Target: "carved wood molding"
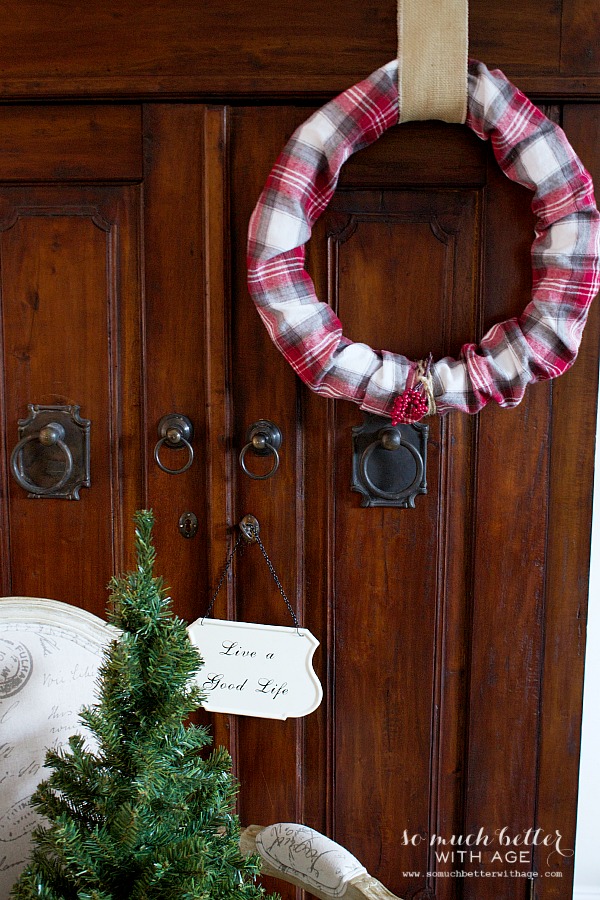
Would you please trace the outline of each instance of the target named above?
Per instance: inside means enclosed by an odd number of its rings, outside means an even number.
[[[282,86],[262,83],[254,77],[221,74],[211,75],[133,76],[57,78],[47,77],[3,81],[3,102],[47,101],[140,101],[149,100],[212,102],[251,102],[259,99],[263,102],[304,102],[308,105],[321,104],[349,86],[353,76],[332,78],[330,90],[323,89],[321,78],[316,84],[307,83],[303,88],[291,84]],[[600,75],[580,76],[552,74],[548,75],[521,75],[506,66],[503,71],[531,100],[548,100],[556,102],[600,101]]]

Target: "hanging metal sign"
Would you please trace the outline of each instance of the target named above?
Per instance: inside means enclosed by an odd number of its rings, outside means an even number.
[[[197,682],[205,697],[203,705],[208,711],[230,713],[277,719],[307,715],[318,707],[322,698],[322,687],[312,665],[312,659],[319,642],[307,629],[212,619],[199,619],[187,628],[190,639],[198,648],[205,663],[197,677]]]
[[[322,686],[312,666],[312,659],[319,642],[310,631],[301,627],[260,537],[260,526],[255,517],[247,514],[239,524],[239,536],[227,559],[219,582],[204,617],[188,626],[189,639],[197,646],[205,663],[197,677],[197,682],[205,698],[203,705],[208,711],[238,714],[285,720],[289,717],[301,717],[315,710],[322,701]],[[208,618],[237,550],[244,543],[258,545],[275,583],[287,607],[295,626],[289,627]]]

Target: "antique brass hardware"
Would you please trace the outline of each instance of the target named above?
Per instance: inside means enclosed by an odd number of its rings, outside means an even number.
[[[239,528],[245,541],[248,543],[254,543],[256,542],[260,532],[260,526],[258,520],[252,515],[245,515],[239,523]]]
[[[362,506],[414,507],[416,495],[427,493],[426,472],[426,458],[428,426],[421,423],[392,426],[388,419],[365,413],[363,425],[353,427],[353,455],[351,489],[362,494]]]
[[[196,535],[198,528],[198,520],[196,515],[192,512],[185,512],[180,517],[178,523],[178,529],[183,538],[192,539]]]
[[[278,426],[269,420],[258,420],[249,427],[246,436],[247,442],[240,452],[239,461],[244,472],[251,478],[257,480],[264,480],[273,476],[279,468],[280,460],[279,451],[282,441],[282,433]],[[257,456],[264,456],[273,455],[273,466],[264,474],[256,474],[247,468],[246,457],[248,450]]]
[[[189,469],[194,459],[194,452],[191,442],[193,438],[193,425],[189,418],[179,413],[172,413],[164,416],[159,420],[158,429],[159,439],[154,448],[154,459],[161,470],[172,475],[181,474]],[[174,469],[165,466],[160,457],[160,450],[164,446],[170,450],[179,450],[184,449],[188,452],[186,462],[180,468]]]
[[[30,499],[51,498],[79,500],[79,488],[90,486],[90,420],[80,418],[78,405],[48,406],[28,403],[29,417],[18,422],[19,440],[11,454],[10,465],[13,476],[21,488],[26,491]]]

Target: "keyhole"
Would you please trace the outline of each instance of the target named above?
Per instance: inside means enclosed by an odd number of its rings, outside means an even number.
[[[195,514],[191,512],[186,512],[181,515],[178,524],[179,531],[182,536],[187,539],[191,539],[196,535],[198,528],[198,520]]]

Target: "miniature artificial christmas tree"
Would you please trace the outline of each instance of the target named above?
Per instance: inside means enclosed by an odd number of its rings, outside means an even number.
[[[45,765],[53,770],[49,778],[40,784],[31,802],[47,822],[34,831],[31,861],[12,890],[12,896],[24,900],[197,900],[254,900],[265,897],[264,889],[254,882],[259,870],[258,857],[244,858],[239,851],[239,822],[233,812],[236,789],[227,752],[218,747],[205,759],[200,752],[211,741],[205,727],[184,724],[203,699],[193,680],[203,661],[188,639],[185,623],[174,616],[160,578],[153,577],[152,512],[144,511],[135,514],[138,570],[112,581],[110,619],[122,632],[108,647],[99,673],[97,703],[82,710],[80,720],[96,739],[98,749],[90,750],[81,735],[72,736],[66,749],[48,752]]]

